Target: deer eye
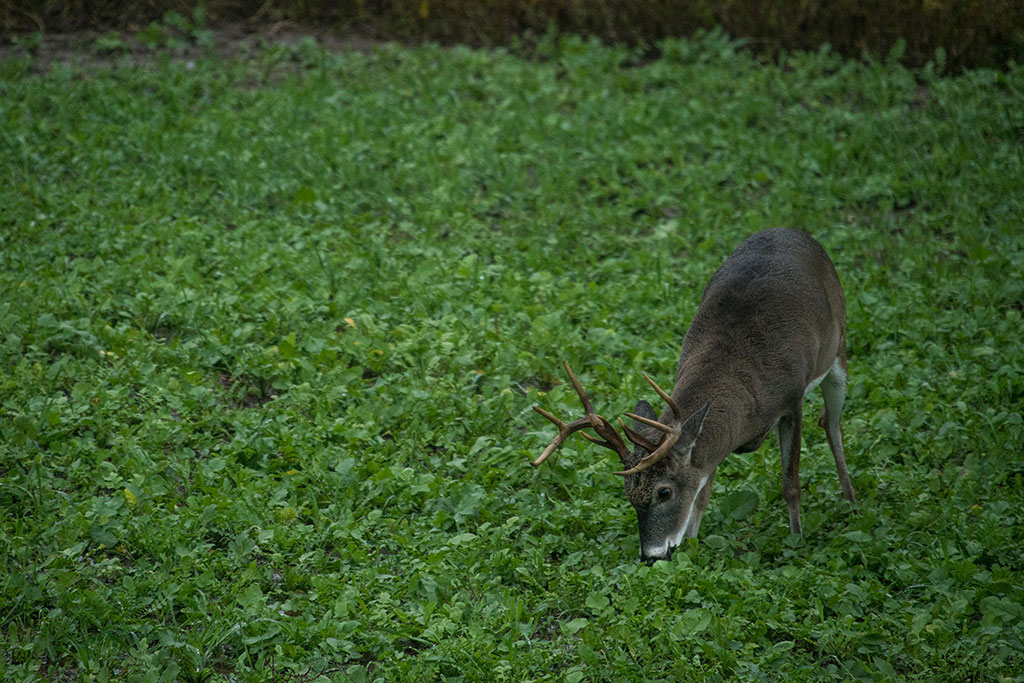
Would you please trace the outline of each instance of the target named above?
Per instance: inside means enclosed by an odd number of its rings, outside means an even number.
[[[657,496],[658,502],[665,502],[671,497],[672,493],[671,489],[667,487],[660,487],[657,492]]]

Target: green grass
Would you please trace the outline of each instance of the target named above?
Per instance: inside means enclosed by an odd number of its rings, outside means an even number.
[[[176,59],[158,50],[146,63],[45,69],[24,57],[0,62],[0,516],[0,630],[6,680],[240,681],[403,680],[1024,680],[1024,481],[1022,309],[1024,298],[1024,67],[943,77],[890,64],[850,62],[823,52],[764,66],[715,33],[697,41],[667,41],[660,61],[638,65],[630,52],[569,38],[546,40],[534,60],[503,51],[380,46],[370,53],[326,54],[313,42],[265,48],[237,58]],[[776,444],[724,461],[699,540],[650,568],[639,563],[635,523],[610,454],[577,438],[537,471],[528,465],[554,434],[531,404],[574,416],[580,411],[557,361],[569,360],[606,416],[653,397],[640,372],[670,383],[682,337],[707,278],[745,235],[776,224],[808,229],[828,248],[846,287],[851,384],[844,424],[859,514],[846,511],[813,399],[804,428],[803,537],[788,536]]]

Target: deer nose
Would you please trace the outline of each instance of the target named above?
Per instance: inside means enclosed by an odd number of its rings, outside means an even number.
[[[642,561],[649,566],[654,564],[657,560],[669,560],[674,552],[675,546],[666,545],[664,548],[658,548],[656,552],[649,553],[642,549],[641,556]]]

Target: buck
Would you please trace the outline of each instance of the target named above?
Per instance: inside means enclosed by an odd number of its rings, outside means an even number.
[[[631,427],[619,419],[623,432],[634,448],[630,449],[614,426],[595,412],[578,379],[564,360],[564,367],[582,404],[586,416],[567,423],[537,405],[535,409],[558,427],[558,433],[533,465],[539,466],[574,433],[591,427],[597,436],[581,431],[587,439],[618,454],[624,470],[614,473],[624,478],[626,496],[637,512],[642,559],[649,562],[668,558],[683,539],[696,537],[711,494],[716,469],[729,453],[754,452],[772,430],[776,431],[781,453],[783,497],[787,505],[790,533],[801,534],[799,470],[803,400],[820,384],[825,404],[819,423],[825,429],[845,500],[855,503],[855,495],[846,466],[840,420],[846,393],[845,298],[835,267],[820,244],[803,232],[781,228],[758,232],[738,246],[711,278],[683,341],[673,389],[667,393],[644,372],[644,378],[668,406],[660,416],[642,399],[628,416],[632,419]]]

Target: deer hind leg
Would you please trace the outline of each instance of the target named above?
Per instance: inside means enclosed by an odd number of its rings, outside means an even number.
[[[800,510],[800,501],[799,465],[801,445],[802,411],[799,403],[792,413],[782,416],[779,420],[776,428],[780,449],[782,468],[782,492],[788,509],[790,532],[794,534],[801,534]]]
[[[843,436],[841,424],[841,414],[846,395],[847,376],[845,354],[840,352],[821,384],[824,401],[824,409],[818,425],[824,427],[835,462],[844,498],[852,504],[855,500],[855,496],[846,465],[843,443]]]

